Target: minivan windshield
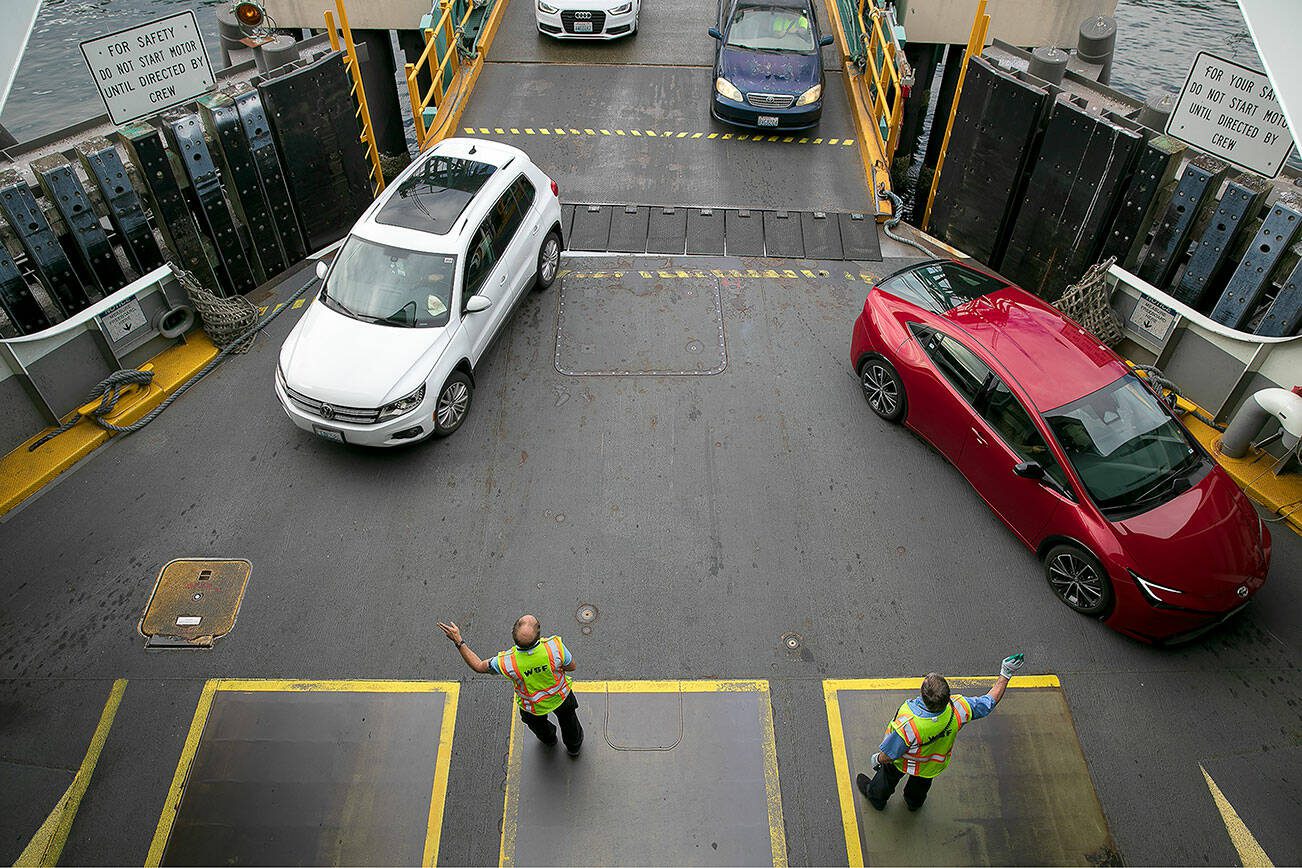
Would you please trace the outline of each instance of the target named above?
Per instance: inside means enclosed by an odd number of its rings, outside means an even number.
[[[806,11],[800,8],[769,6],[739,6],[736,10],[729,29],[726,46],[751,50],[808,53],[816,50],[813,32]]]
[[[456,257],[445,254],[426,253],[386,245],[350,236],[342,247],[328,276],[321,294],[321,302],[333,310],[359,320],[394,327],[440,327],[448,324]]]
[[[1203,464],[1202,453],[1191,444],[1184,430],[1134,374],[1130,374],[1078,400],[1043,414],[1048,424],[1092,498],[1105,513],[1133,513],[1160,505],[1186,489],[1177,483]]]

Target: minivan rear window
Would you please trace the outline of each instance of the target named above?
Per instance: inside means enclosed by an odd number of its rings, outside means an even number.
[[[493,165],[463,158],[434,155],[421,168],[399,184],[389,199],[376,214],[375,220],[381,224],[440,234],[447,234],[470,202],[497,169]]]

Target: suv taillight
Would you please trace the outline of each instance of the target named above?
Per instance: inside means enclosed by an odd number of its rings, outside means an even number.
[[[556,181],[552,179],[551,184],[551,190],[554,196],[559,197],[559,187]]]

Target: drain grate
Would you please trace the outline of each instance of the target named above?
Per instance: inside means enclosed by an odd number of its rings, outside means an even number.
[[[146,648],[207,648],[233,628],[251,572],[251,562],[242,559],[220,560],[188,559],[171,560],[160,572],[153,593],[138,629],[147,639]]]

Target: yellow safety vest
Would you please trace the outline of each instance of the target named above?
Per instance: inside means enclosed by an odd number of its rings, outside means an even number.
[[[964,696],[951,697],[949,712],[930,718],[917,716],[906,702],[901,705],[894,720],[889,724],[887,732],[897,734],[906,743],[906,753],[893,762],[899,771],[919,777],[931,778],[940,774],[949,764],[955,739],[960,728],[972,718],[971,704]]]
[[[523,711],[540,716],[548,713],[560,705],[568,697],[571,688],[569,680],[562,668],[565,655],[564,645],[558,635],[541,640],[528,650],[522,650],[518,646],[497,655],[497,669],[512,682],[516,693],[516,702]]]

